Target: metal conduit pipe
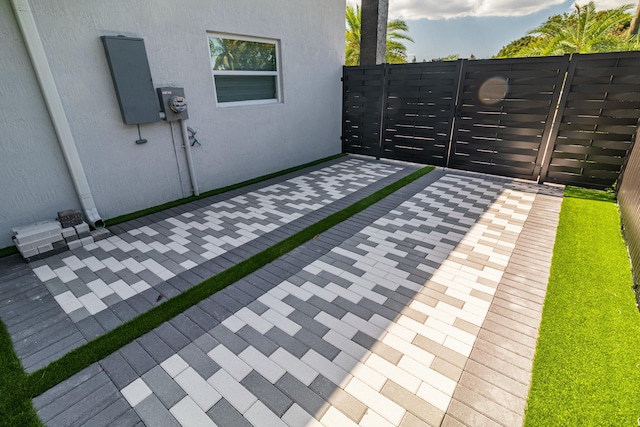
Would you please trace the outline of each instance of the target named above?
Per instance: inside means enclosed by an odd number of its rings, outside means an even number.
[[[184,146],[187,164],[193,193],[193,195],[197,196],[200,194],[199,191],[192,159],[191,148],[187,127],[186,120],[180,119],[180,124]]]
[[[64,108],[51,71],[28,0],[10,0],[37,78],[50,116],[64,157],[87,222],[94,227],[103,227],[104,223],[97,210],[75,143]]]

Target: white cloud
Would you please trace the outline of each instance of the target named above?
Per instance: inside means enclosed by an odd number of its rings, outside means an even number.
[[[522,16],[537,12],[553,5],[561,4],[564,0],[548,0],[536,2],[525,2],[519,0],[417,0],[390,0],[389,16],[394,18],[399,17],[406,19],[442,19],[472,16]]]
[[[454,18],[472,16],[477,17],[500,16],[525,16],[564,3],[565,0],[546,0],[534,1],[512,0],[389,0],[389,18],[401,18],[407,20],[415,20],[424,18],[433,20]],[[595,0],[597,9],[600,10],[618,7],[624,4],[628,4],[631,0]],[[579,4],[586,4],[588,0],[578,0]],[[350,3],[361,3],[356,0],[349,0]],[[573,9],[572,5],[569,10]]]
[[[624,0],[595,0],[597,10],[603,10],[616,8],[621,6],[626,5],[632,4],[630,11],[633,12],[633,7],[636,6],[634,0],[622,1]],[[578,4],[582,4],[585,2],[578,2]]]

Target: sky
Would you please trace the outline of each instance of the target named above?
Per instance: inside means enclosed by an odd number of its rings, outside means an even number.
[[[409,61],[415,56],[418,61],[435,59],[455,54],[467,59],[472,54],[479,59],[492,57],[504,46],[545,22],[549,16],[573,11],[575,0],[407,0],[389,0],[389,19],[400,18],[406,21],[409,27],[409,36],[415,41],[406,43]],[[633,0],[595,0],[597,10],[609,9],[632,3],[636,6]],[[588,0],[580,0],[578,4],[584,4]],[[349,0],[350,4],[357,0]]]

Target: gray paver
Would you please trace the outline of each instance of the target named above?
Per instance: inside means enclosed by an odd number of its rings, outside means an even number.
[[[237,336],[227,328],[223,325],[218,325],[209,331],[209,334],[215,339],[226,347],[231,351],[236,354],[238,354],[245,350],[249,344],[245,341]]]
[[[126,345],[119,350],[119,353],[126,359],[128,364],[138,373],[139,377],[155,366],[156,362],[154,360],[136,340]]]
[[[152,331],[140,337],[137,341],[156,362],[160,363],[167,359],[175,353],[173,349],[164,341],[153,331]]]
[[[46,424],[53,426],[59,425],[64,426],[74,423],[78,425],[84,425],[88,420],[92,418],[118,399],[118,391],[112,384],[108,383],[84,396],[81,401],[76,402],[73,406],[62,412]]]
[[[239,330],[235,333],[251,345],[267,356],[270,356],[273,352],[277,350],[278,345],[268,339],[263,335],[258,332],[254,329],[248,326],[244,326]]]
[[[38,411],[38,415],[44,420],[48,421],[67,411],[71,407],[77,403],[84,400],[95,391],[100,389],[106,385],[110,385],[115,389],[109,381],[109,377],[102,372],[91,376],[71,390],[66,391],[63,395],[47,405],[42,407]]]
[[[155,329],[155,333],[168,345],[175,351],[179,351],[184,347],[189,344],[190,341],[182,334],[176,329],[168,323],[165,323]]]
[[[141,402],[140,404],[136,405],[136,411],[144,423],[148,427],[180,427],[180,423],[168,412],[163,404],[156,396],[152,394]]]
[[[490,333],[500,323],[487,323],[488,329],[481,331],[475,349],[470,340],[481,329],[476,324],[487,316],[476,310],[486,306],[500,280],[498,274],[477,269],[489,256],[474,252],[474,245],[467,242],[467,231],[476,224],[502,235],[511,244],[519,234],[500,220],[519,228],[523,222],[517,218],[512,221],[496,207],[511,203],[529,205],[533,197],[526,195],[537,187],[505,180],[496,183],[481,176],[455,173],[439,175],[440,181],[430,178],[431,186],[426,188],[421,182],[415,182],[374,209],[369,209],[345,227],[350,233],[312,240],[285,257],[274,267],[264,269],[237,284],[244,294],[233,295],[232,288],[222,294],[250,310],[257,316],[268,316],[273,311],[294,309],[285,319],[302,328],[293,337],[279,327],[271,328],[262,336],[252,327],[230,322],[230,328],[240,328],[236,334],[221,324],[209,329],[200,323],[224,321],[233,311],[221,305],[226,298],[205,300],[183,318],[198,325],[200,337],[167,323],[154,332],[171,351],[180,353],[185,361],[204,380],[211,370],[209,363],[216,364],[205,354],[222,343],[230,359],[219,362],[227,369],[274,414],[280,417],[289,409],[301,416],[302,408],[327,425],[341,425],[337,417],[339,412],[355,421],[372,422],[377,417],[384,417],[394,425],[428,419],[430,424],[439,425],[446,408],[445,399],[451,399],[451,408],[461,408],[460,399],[472,406],[468,410],[482,410],[478,400],[467,401],[467,391],[455,392],[448,381],[435,386],[448,392],[423,389],[426,378],[418,378],[426,372],[414,352],[431,352],[436,358],[430,368],[448,378],[479,378],[493,385],[498,377],[482,371],[482,363],[517,361],[519,368],[514,374],[520,379],[528,359],[503,347],[496,341],[509,338],[511,333]],[[296,377],[286,371],[273,385],[260,374],[267,361],[253,360],[247,362],[256,366],[254,371],[233,357],[246,349],[252,344],[261,354],[274,356],[270,361],[283,364],[279,369],[296,369],[293,362],[273,350],[280,348],[309,363],[308,368],[320,370],[333,380],[317,374]],[[282,299],[286,305],[269,307],[273,300],[249,301],[244,297],[259,298],[265,291],[282,298],[279,284],[293,272],[293,266],[304,267],[308,264],[316,266],[308,271],[298,272],[287,280],[296,287],[308,281],[323,289],[332,281],[338,285],[331,290],[341,295],[329,302],[317,295],[304,301],[290,295]],[[354,274],[361,280],[381,281],[376,285],[370,282],[364,287],[381,296],[370,300],[366,296],[357,303],[350,301],[357,296],[339,290],[349,288],[348,275],[337,275],[337,271]],[[143,378],[154,393],[160,388],[176,387],[184,392],[156,363],[162,362],[156,358],[155,365]],[[374,354],[356,361],[336,347],[335,334],[343,334]],[[445,260],[478,275],[456,283],[437,272]],[[328,329],[309,315],[309,307],[329,313],[336,319],[333,334],[318,334]],[[238,412],[228,411],[230,404],[223,398],[207,412],[212,419],[220,410],[220,420],[240,420]],[[452,316],[449,327],[431,322],[430,316],[440,299],[455,311],[440,312],[439,316]],[[459,341],[448,342],[450,348],[419,334],[430,336],[423,323],[426,318],[426,325]],[[366,259],[383,263],[371,268],[362,264],[360,257],[353,259],[330,251],[336,245]],[[535,309],[530,299],[502,291],[499,299]],[[460,374],[467,361],[465,354],[472,350],[485,359],[469,364],[469,375]],[[157,398],[155,416],[165,416],[174,403]],[[488,238],[479,240],[497,255],[509,257],[513,250],[493,247]],[[450,286],[453,291],[461,284],[468,287],[475,283],[479,286],[462,295],[444,293]],[[509,319],[507,307],[499,303],[492,306],[497,315]],[[421,265],[434,270],[426,277],[410,271]],[[393,343],[398,343],[390,363],[385,360],[382,350],[394,348]],[[386,335],[378,332],[396,324],[404,326]],[[317,270],[316,260],[321,259],[331,266]],[[522,269],[518,267],[507,278],[513,282]],[[410,358],[401,358],[401,350],[411,353]],[[487,210],[485,199],[497,204]],[[161,372],[164,376],[156,381],[151,376]],[[469,262],[456,258],[456,254],[468,257]],[[296,378],[308,378],[309,387]],[[348,369],[351,376],[344,377],[342,369]],[[404,233],[414,233],[414,237],[406,239]],[[407,256],[396,255],[395,250],[403,251]],[[496,198],[504,189],[505,199]],[[339,386],[340,397],[332,398]],[[488,266],[497,270],[497,264],[489,262]],[[530,332],[534,325],[523,324]]]
[[[105,333],[105,329],[93,316],[84,319],[77,323],[76,324],[77,327],[88,341],[93,339]]]
[[[302,343],[330,360],[332,360],[340,351],[339,349],[323,340],[319,337],[313,334],[306,330],[302,329],[294,337]]]
[[[96,427],[106,427],[114,424],[114,420],[118,419],[128,413],[134,414],[134,410],[129,405],[124,398],[119,398],[114,401],[108,406],[98,413],[86,421],[86,425],[90,425]]]
[[[201,335],[206,331],[200,327],[188,317],[183,314],[181,314],[172,319],[171,324],[186,337],[191,341],[201,336]]]
[[[310,347],[298,340],[292,337],[281,330],[277,328],[272,328],[264,335],[269,339],[295,356],[301,357],[308,351]]]
[[[193,306],[184,312],[184,315],[190,319],[201,328],[204,330],[209,330],[220,323],[217,321],[198,306]]]
[[[265,405],[279,417],[281,417],[286,411],[292,405],[293,401],[271,383],[255,371],[253,371],[240,382]]]
[[[160,366],[156,366],[145,374],[142,377],[147,385],[152,389],[154,393],[163,403],[165,407],[170,408],[184,398],[187,394]]]
[[[288,373],[285,373],[278,381],[275,385],[292,400],[299,405],[310,414],[318,417],[321,416],[321,412],[327,401],[321,397],[294,377]]]
[[[99,362],[104,370],[119,389],[123,388],[139,377],[138,373],[133,369],[122,355],[118,352],[114,352]]]
[[[224,399],[222,399],[214,405],[207,413],[216,424],[221,426],[250,427],[253,425],[247,421],[242,414],[239,413],[229,402]]]
[[[210,378],[213,374],[219,370],[220,366],[207,356],[202,350],[192,343],[183,348],[178,354],[202,377],[206,379]]]

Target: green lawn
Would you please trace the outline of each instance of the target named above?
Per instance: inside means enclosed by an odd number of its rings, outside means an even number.
[[[617,205],[611,201],[607,193],[567,188],[563,201],[537,350],[533,370],[533,378],[525,421],[526,427],[571,426],[636,426],[640,411],[637,388],[640,383],[640,315],[636,308],[626,247],[620,232],[620,221]]]

